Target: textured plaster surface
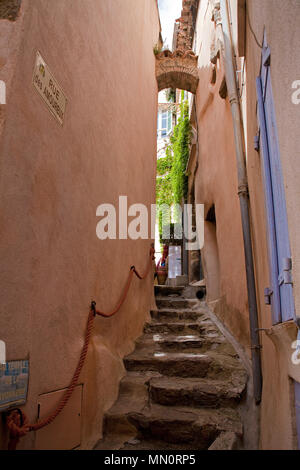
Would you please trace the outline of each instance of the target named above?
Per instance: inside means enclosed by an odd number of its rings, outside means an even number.
[[[198,61],[199,83],[195,99],[198,124],[198,168],[196,158],[191,173],[195,171],[195,202],[205,204],[205,216],[213,205],[215,206],[216,220],[215,229],[212,222],[207,222],[205,228],[205,237],[202,257],[207,287],[208,302],[219,300],[216,313],[240,343],[247,349],[249,345],[249,329],[246,282],[242,231],[239,204],[233,128],[229,101],[220,97],[219,90],[224,74],[223,63],[219,58],[216,65],[216,84],[210,84],[213,65],[210,60],[210,41],[215,38],[214,24],[211,20],[212,12],[210,2],[200,2],[196,28],[197,33],[195,54],[199,56]]]
[[[155,201],[155,186],[157,89],[153,48],[160,33],[156,2],[125,0],[96,2],[92,0],[73,0],[71,10],[66,0],[23,0],[20,17],[15,23],[0,21],[0,59],[4,58],[9,92],[0,147],[1,272],[0,317],[1,339],[6,340],[8,360],[30,357],[30,378],[28,400],[25,409],[31,422],[36,419],[38,395],[68,386],[80,354],[91,299],[97,300],[97,307],[106,311],[113,308],[119,297],[131,265],[143,270],[147,264],[150,240],[99,240],[96,236],[96,207],[103,202],[118,205],[119,195],[128,195],[128,204],[143,203],[148,206]],[[151,279],[141,282],[134,278],[131,290],[124,306],[117,316],[111,319],[97,318],[87,360],[80,379],[83,384],[82,423],[81,438],[82,448],[90,448],[101,437],[103,412],[110,407],[117,396],[119,378],[123,375],[122,357],[133,349],[133,339],[139,335],[150,308],[151,294]],[[68,98],[64,126],[59,125],[34,89],[32,83],[33,68],[38,49]],[[19,448],[34,448],[34,437],[33,432],[21,441]],[[12,31],[12,25],[20,29]]]
[[[290,0],[283,5],[279,0],[267,0],[263,2],[256,0],[248,3],[250,21],[254,27],[258,41],[262,44],[264,29],[271,52],[271,78],[276,116],[281,160],[286,199],[289,233],[293,264],[294,295],[296,312],[299,316],[300,302],[299,287],[300,277],[299,255],[300,251],[299,236],[300,219],[298,207],[300,198],[299,185],[300,170],[299,165],[299,121],[300,105],[292,104],[292,83],[299,78],[299,56],[296,45],[299,44],[300,36],[298,21],[300,13],[300,4],[295,0]],[[293,366],[291,356],[294,351],[291,346],[297,335],[296,326],[288,324],[275,326],[272,335],[262,334],[262,345],[263,375],[264,379],[261,422],[261,448],[266,449],[295,449],[296,441],[293,426],[294,402],[291,378],[300,381],[300,366]],[[258,296],[261,328],[271,328],[271,314],[270,307],[264,305],[263,289],[269,285],[269,281],[264,202],[260,160],[260,156],[253,148],[253,140],[257,132],[255,79],[260,73],[261,53],[247,25],[246,38],[246,87],[244,91],[244,120],[247,134],[247,156],[255,257]],[[289,334],[282,334],[288,330]],[[247,107],[245,103],[247,97]]]

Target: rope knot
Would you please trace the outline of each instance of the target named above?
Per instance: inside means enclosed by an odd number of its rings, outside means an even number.
[[[27,417],[23,411],[18,408],[13,410],[12,410],[7,414],[6,419],[6,426],[9,432],[9,439],[8,450],[15,450],[20,438],[26,435],[30,430],[29,422]]]

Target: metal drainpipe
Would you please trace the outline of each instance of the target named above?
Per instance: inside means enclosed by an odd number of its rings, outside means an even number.
[[[225,67],[225,74],[228,93],[231,108],[234,130],[238,179],[238,192],[240,203],[244,245],[249,310],[252,364],[254,397],[257,404],[261,401],[262,387],[262,378],[260,346],[260,340],[258,328],[258,317],[253,255],[251,237],[248,185],[245,155],[244,150],[244,141],[242,133],[242,124],[241,113],[236,80],[236,74],[233,57],[233,50],[230,26],[227,0],[220,0],[220,10],[215,10],[215,22],[220,32],[221,44],[221,52],[223,56]]]

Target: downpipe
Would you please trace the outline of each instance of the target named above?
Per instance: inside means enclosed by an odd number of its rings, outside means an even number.
[[[229,20],[228,5],[227,0],[220,0],[220,10],[215,9],[215,21],[220,33],[221,45],[221,51],[224,61],[226,82],[231,109],[233,122],[236,154],[237,169],[238,177],[238,192],[240,204],[246,269],[247,286],[249,310],[251,349],[254,397],[257,405],[261,402],[262,388],[261,349],[259,333],[257,303],[251,235],[249,203],[248,183],[244,147],[244,141],[242,131],[242,123],[240,105],[237,88],[235,68],[234,64],[232,40]]]

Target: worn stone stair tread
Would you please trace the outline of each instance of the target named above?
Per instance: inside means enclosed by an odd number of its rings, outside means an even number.
[[[204,334],[198,333],[197,335],[193,334],[181,334],[160,333],[154,334],[145,334],[136,341],[136,352],[143,350],[149,350],[165,352],[177,351],[194,352],[213,350],[224,353],[226,353],[236,358],[237,354],[233,347],[221,336],[217,334]]]
[[[207,354],[185,353],[169,353],[152,352],[147,354],[142,349],[139,353],[135,352],[124,359],[124,363],[127,370],[156,370],[167,375],[190,376],[201,376],[206,375],[211,364],[212,360]]]
[[[241,399],[245,391],[247,382],[247,375],[233,375],[231,380],[219,380],[215,378],[195,378],[167,377],[155,371],[149,371],[147,372],[128,372],[121,382],[119,399],[126,395],[130,395],[130,400],[137,396],[139,401],[143,395],[146,403],[149,392],[151,400],[162,405],[173,406],[182,403],[185,407],[190,405],[211,407],[220,406],[228,403],[235,404]]]
[[[193,311],[194,310],[182,310],[178,311],[174,310],[166,309],[165,310],[151,311],[151,316],[154,321],[205,321],[209,319],[206,314],[197,310]]]
[[[153,404],[149,407],[145,407],[142,411],[132,411],[128,413],[128,416],[132,417],[138,414],[146,417],[150,420],[163,420],[167,422],[175,422],[198,423],[199,425],[210,424],[214,424],[221,430],[233,430],[238,434],[242,434],[242,427],[239,413],[233,409],[224,408],[215,410],[215,409],[198,408],[181,406],[171,407],[164,406],[157,404]]]
[[[141,350],[133,353],[124,359],[125,366],[128,371],[137,370],[135,371],[155,370],[167,376],[190,377],[202,377],[219,375],[220,379],[230,376],[233,371],[242,373],[243,369],[242,365],[237,358],[210,350],[202,353],[196,352],[189,353],[175,352],[156,352]]]
[[[178,347],[183,349],[202,348],[203,346],[218,345],[222,344],[225,342],[223,338],[216,335],[216,337],[209,337],[209,338],[205,335],[177,335],[165,333],[159,334],[146,334],[139,338],[136,342],[136,346],[140,349],[144,348],[149,349],[155,347],[170,349]]]
[[[239,415],[235,410],[229,409],[199,409],[188,407],[167,407],[159,405],[152,405],[151,407],[147,407],[140,411],[130,411],[126,416],[129,423],[135,427],[140,435],[148,437],[153,435],[158,439],[168,442],[175,443],[187,443],[199,445],[200,449],[208,448],[215,440],[221,432],[229,431],[241,436],[243,431]]]
[[[199,426],[203,426],[207,424],[216,426],[218,430],[223,431],[227,430],[236,432],[238,434],[242,434],[242,427],[239,414],[235,409],[229,408],[221,408],[217,409],[205,408],[197,408],[189,406],[175,406],[171,407],[158,404],[147,404],[144,399],[139,400],[135,397],[131,397],[125,394],[120,396],[118,401],[109,411],[106,415],[107,420],[125,417],[129,419],[131,423],[140,421],[140,423],[160,422],[178,424],[191,424],[195,423]]]
[[[162,308],[180,308],[178,309],[186,308],[190,308],[194,307],[199,306],[199,301],[196,299],[187,299],[179,297],[156,297],[156,304],[159,309]]]
[[[104,428],[104,438],[96,448],[103,449],[137,450],[224,449],[241,448],[243,428],[238,408],[246,390],[248,375],[232,344],[227,340],[214,321],[207,304],[184,297],[186,291],[180,291],[183,297],[178,296],[179,291],[158,289],[156,298],[158,309],[151,312],[151,320],[144,326],[144,334],[136,340],[136,349],[124,359],[126,374],[121,381],[118,400],[105,415]],[[170,297],[160,295],[169,291]]]
[[[182,294],[184,290],[184,286],[173,286],[161,285],[157,285],[155,286],[154,287],[156,296],[160,295],[165,296],[172,294],[175,294],[182,295]]]
[[[187,308],[178,309],[174,308],[158,308],[160,309],[155,309],[150,311],[151,315],[162,314],[168,315],[187,314],[198,314],[200,318],[202,316],[207,316],[208,319],[207,312],[206,313],[204,309],[198,309],[200,308],[195,309]]]
[[[238,358],[222,354],[217,351],[196,352],[185,352],[171,351],[167,352],[146,350],[136,350],[132,353],[124,358],[125,365],[132,361],[149,363],[156,362],[164,362],[183,361],[187,360],[191,363],[196,362],[206,362],[210,363],[213,361],[220,364],[220,363],[224,365],[224,368],[236,368],[241,369],[243,368],[242,364]]]
[[[163,313],[199,313],[199,315],[207,315],[207,312],[205,308],[197,306],[197,310],[196,308],[179,308],[181,309],[175,308],[169,308],[167,307],[156,309],[151,310],[150,313],[158,313],[156,312]]]
[[[167,450],[171,451],[178,450],[196,450],[194,445],[189,445],[187,442],[185,445],[169,443],[164,441],[151,438],[136,437],[136,434],[123,434],[110,433],[101,441],[94,447],[94,450],[126,450],[130,451],[139,450],[147,450],[160,451]],[[135,440],[138,442],[135,444],[131,444],[130,441]]]
[[[162,320],[153,318],[151,322],[147,322],[145,326],[153,326],[154,328],[157,326],[175,326],[179,324],[185,325],[188,328],[197,328],[202,327],[203,331],[205,329],[211,328],[215,330],[216,332],[220,332],[214,323],[210,321],[201,321],[200,319],[194,320],[187,319],[183,319],[179,322],[176,318],[177,321],[173,318],[169,320]]]
[[[160,321],[154,320],[145,324],[144,329],[144,333],[166,332],[170,331],[171,332],[180,332],[186,330],[196,331],[202,333],[217,333],[219,330],[212,324],[204,324],[198,321]]]
[[[179,451],[188,450],[196,450],[194,445],[190,445],[186,443],[185,445],[176,444],[165,442],[160,440],[141,438],[138,444],[132,445],[126,441],[120,450],[146,450],[161,451],[166,450],[173,451],[175,450]],[[154,459],[157,456],[153,456]]]
[[[153,401],[162,405],[172,406],[180,404],[187,406],[191,404],[197,406],[215,407],[228,404],[235,405],[240,401],[246,386],[246,377],[242,380],[232,383],[215,379],[200,378],[156,377],[152,377],[149,383],[149,390],[151,398]]]

